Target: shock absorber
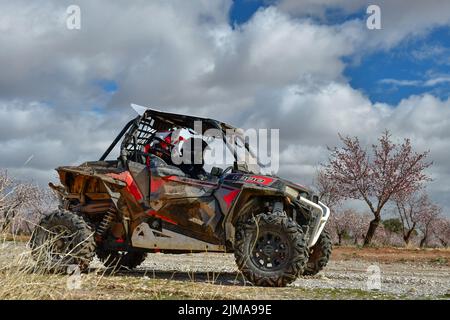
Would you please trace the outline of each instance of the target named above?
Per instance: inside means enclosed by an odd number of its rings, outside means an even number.
[[[274,201],[273,208],[273,213],[279,214],[283,214],[284,210],[283,212],[283,203],[279,201],[275,202]]]
[[[101,238],[103,237],[106,232],[109,228],[117,212],[114,206],[111,206],[106,213],[103,218],[98,227],[96,231],[96,235]]]

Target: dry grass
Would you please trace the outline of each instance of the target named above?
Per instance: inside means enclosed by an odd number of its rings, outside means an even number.
[[[202,279],[198,279],[198,274],[193,272],[188,274],[187,278],[181,280],[173,274],[163,278],[155,276],[151,270],[143,274],[135,273],[107,273],[105,268],[92,269],[86,274],[81,274],[79,278],[67,275],[50,273],[41,266],[37,266],[24,242],[25,238],[17,238],[9,236],[2,236],[0,244],[0,299],[130,299],[385,299],[398,298],[388,294],[376,293],[350,289],[308,289],[295,287],[279,288],[263,288],[247,285],[241,281],[237,281],[240,275],[230,275],[231,280],[226,283],[217,280],[224,276],[219,273],[207,273]],[[382,248],[371,248],[363,249],[357,248],[339,247],[334,250],[332,260],[358,259],[390,262],[394,261],[398,262],[421,259],[430,262],[436,261],[448,263],[450,250],[421,250]],[[73,288],[73,280],[79,281],[79,288]]]
[[[9,233],[1,235],[1,239],[0,242],[8,241],[26,243],[29,241],[30,237],[31,236],[25,235],[14,235]]]
[[[220,273],[208,273],[205,280],[195,279],[194,273],[187,279],[181,280],[175,280],[170,276],[164,279],[155,277],[151,272],[145,275],[121,273],[107,273],[105,269],[91,269],[88,273],[80,275],[80,287],[73,289],[71,276],[67,275],[50,273],[37,266],[31,257],[30,250],[25,247],[23,243],[18,244],[10,241],[5,241],[1,244],[0,253],[0,299],[29,299],[34,300],[57,299],[186,299],[321,299],[392,298],[392,296],[380,294],[375,295],[358,290],[308,289],[291,287],[285,288],[262,288],[243,285],[241,281],[235,285],[216,282]]]
[[[245,286],[231,286],[200,282],[156,279],[144,277],[124,276],[119,275],[102,277],[99,281],[99,276],[95,274],[82,274],[81,288],[72,290],[67,288],[67,276],[59,275],[48,275],[30,274],[19,277],[9,274],[9,281],[0,281],[3,288],[0,292],[0,299],[29,299],[33,300],[56,299],[99,299],[103,300],[154,299],[192,299],[196,300],[215,299],[219,300],[228,299],[375,299],[390,299],[395,297],[390,295],[378,293],[374,294],[359,290],[317,289],[289,288],[264,288]]]

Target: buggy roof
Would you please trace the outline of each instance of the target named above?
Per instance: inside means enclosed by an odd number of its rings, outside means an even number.
[[[154,134],[155,131],[167,130],[173,127],[182,127],[195,129],[195,122],[200,120],[201,124],[202,132],[198,134],[204,134],[207,129],[216,129],[224,131],[228,129],[232,130],[236,132],[236,128],[228,124],[212,119],[195,116],[191,116],[161,111],[135,105],[131,105],[139,114],[139,116],[129,121],[100,158],[101,161],[105,160],[109,154],[123,136],[122,149],[128,149],[130,144],[133,143],[133,139],[137,138],[140,144],[146,142],[150,136]],[[133,137],[136,132],[139,137]]]
[[[230,129],[236,129],[236,128],[226,123],[212,119],[195,116],[192,116],[174,113],[160,111],[155,109],[151,109],[147,108],[140,119],[146,119],[150,118],[175,125],[183,127],[194,128],[194,122],[199,121],[202,123],[202,127],[203,131],[207,130],[212,128],[217,129],[225,130]]]

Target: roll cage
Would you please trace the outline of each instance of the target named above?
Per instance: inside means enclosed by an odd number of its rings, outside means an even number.
[[[250,171],[244,166],[239,166],[236,147],[232,148],[226,138],[226,131],[229,130],[237,131],[238,129],[228,124],[212,119],[165,112],[152,109],[147,109],[144,113],[129,121],[100,158],[99,161],[104,161],[119,142],[122,139],[118,161],[119,166],[125,167],[128,160],[139,162],[140,157],[148,155],[146,148],[155,138],[155,133],[163,131],[168,131],[174,128],[185,128],[193,130],[195,122],[200,121],[202,124],[202,132],[197,133],[203,135],[208,129],[214,129],[219,130],[222,134],[224,143],[233,154],[234,160],[234,169],[246,172]],[[254,156],[247,142],[244,141],[244,146],[249,153]]]

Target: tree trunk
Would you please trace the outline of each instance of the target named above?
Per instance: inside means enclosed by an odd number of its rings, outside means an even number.
[[[420,247],[423,248],[425,245],[427,240],[427,236],[425,236],[421,239],[420,243]]]
[[[406,245],[408,245],[410,241],[411,236],[414,229],[410,229],[406,234],[404,234],[403,238],[405,242]]]
[[[29,224],[27,223],[29,222],[25,222],[24,225],[24,230],[25,228],[24,233],[27,235],[31,235],[32,233],[32,231]]]
[[[364,240],[364,244],[362,245],[366,246],[370,245],[372,241],[372,239],[381,220],[380,215],[378,212],[376,215],[375,213],[375,218],[370,222],[368,231],[367,232]]]
[[[407,235],[408,236],[404,236],[403,238],[406,246],[408,246],[410,239],[411,238]]]
[[[338,233],[338,245],[340,246],[342,243],[342,234]]]

